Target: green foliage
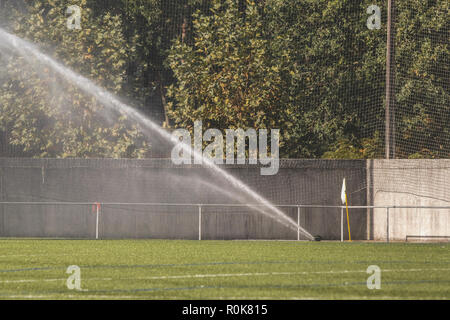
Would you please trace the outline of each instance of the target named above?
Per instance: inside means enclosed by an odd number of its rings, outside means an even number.
[[[332,152],[331,151],[327,152],[324,153],[323,158],[326,159],[361,159],[363,158],[363,154],[362,150],[358,148],[351,144],[349,140],[345,139],[345,140],[338,141],[336,150]]]
[[[8,60],[6,81],[0,87],[0,104],[1,108],[0,127],[8,130],[11,144],[21,146],[29,154],[40,157],[139,157],[143,155],[147,147],[136,127],[127,124],[124,117],[115,118],[111,124],[102,116],[103,107],[91,97],[87,96],[36,61],[29,57],[10,56]],[[17,12],[14,27],[14,33],[37,44],[46,51],[52,51],[55,56],[66,65],[95,81],[112,92],[120,93],[124,84],[127,53],[134,50],[125,41],[122,32],[121,16],[112,16],[108,13],[95,18],[84,0],[76,3],[82,7],[82,30],[71,30],[66,27],[65,9],[74,1],[62,0],[47,1],[33,1],[29,8],[29,14],[23,15]]]
[[[428,1],[412,0],[405,2],[400,2],[398,6],[397,41],[398,45],[396,53],[397,69],[396,117],[398,135],[397,152],[400,157],[419,158],[450,158],[450,97],[449,40],[450,21],[448,17],[450,6],[449,1]]]
[[[386,38],[385,3],[377,3],[384,11],[382,30],[370,30],[366,27],[367,9],[374,1],[328,0],[270,0],[254,3],[248,0],[243,10],[236,0],[212,1],[212,13],[195,14],[192,44],[176,40],[168,59],[177,81],[169,88],[170,114],[175,127],[191,127],[194,120],[202,119],[210,126],[222,129],[230,127],[280,128],[282,142],[281,155],[285,157],[319,157],[333,154],[355,157],[383,157],[383,149],[384,115]],[[396,140],[397,156],[448,157],[450,129],[448,62],[448,1],[423,1],[399,2],[397,7],[396,48]]]
[[[194,120],[203,119],[207,126],[221,129],[238,127],[269,128],[281,128],[281,155],[285,157],[319,157],[342,137],[362,138],[360,115],[365,102],[362,93],[383,90],[383,83],[379,81],[359,81],[369,75],[374,76],[373,72],[383,61],[383,38],[365,31],[364,7],[353,2],[305,1],[300,7],[296,1],[273,0],[255,3],[248,1],[244,12],[238,9],[238,1],[212,1],[213,13],[208,15],[196,13],[194,23],[194,43],[188,44],[176,40],[168,59],[177,82],[169,88],[170,114],[176,127],[191,127]],[[354,32],[355,22],[359,22],[361,35],[348,39]],[[346,15],[347,11],[358,12],[357,21],[351,16]],[[351,90],[355,91],[353,95],[345,94]],[[383,68],[377,73],[382,74]]]
[[[366,25],[365,3],[351,1],[330,1],[326,0],[312,1],[288,1],[274,0],[268,2],[271,14],[270,29],[281,37],[288,40],[288,46],[292,61],[291,70],[295,70],[295,83],[288,89],[296,110],[297,121],[292,130],[292,138],[286,155],[290,157],[320,157],[324,152],[333,148],[336,142],[344,139],[361,140],[367,131],[367,121],[363,121],[363,117],[370,118],[375,117],[379,110],[376,106],[382,103],[376,94],[367,94],[383,92],[383,68],[385,52],[384,39],[380,36],[380,32],[368,32]]]
[[[193,22],[194,40],[192,45],[184,42],[180,39],[176,40],[167,60],[178,82],[168,88],[168,95],[171,99],[168,112],[176,127],[192,128],[194,120],[203,120],[204,126],[221,129],[230,128],[280,128],[284,134],[280,137],[282,146],[289,138],[290,129],[293,125],[292,118],[295,112],[290,100],[289,88],[295,74],[290,68],[291,63],[285,40],[266,29],[262,13],[265,9],[262,5],[247,1],[247,6],[244,12],[240,11],[236,1],[229,0],[212,2],[212,15],[204,15],[199,12],[195,13]]]
[[[0,22],[3,26],[13,21],[15,34],[37,43],[72,68],[110,90],[135,102],[164,125],[192,129],[194,120],[202,119],[205,127],[226,128],[277,128],[281,130],[281,156],[294,158],[341,157],[366,158],[383,157],[385,116],[386,10],[385,1],[321,0],[267,0],[263,1],[237,0],[60,0],[28,1],[25,11],[21,0],[0,0]],[[143,157],[149,149],[136,127],[128,125],[124,117],[107,124],[100,116],[103,107],[36,63],[34,69],[26,68],[24,58],[2,56],[0,66],[0,130],[7,131],[10,143],[24,148],[30,155],[59,157],[76,156]],[[450,25],[448,18],[449,2],[444,0],[432,1],[413,0],[396,2],[396,39],[395,120],[396,156],[402,158],[448,158],[450,154],[450,112],[448,36]],[[67,30],[65,8],[74,4],[82,5],[82,30]],[[380,5],[383,14],[381,30],[368,30],[366,8],[372,4]]]
[[[328,151],[323,154],[322,158],[327,159],[370,159],[379,158],[383,157],[383,149],[382,140],[380,137],[379,132],[376,132],[373,138],[364,138],[360,144],[357,140],[353,142],[345,138],[337,142],[336,146],[333,151]]]

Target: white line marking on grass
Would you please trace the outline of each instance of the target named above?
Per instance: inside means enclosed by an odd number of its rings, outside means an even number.
[[[298,275],[321,274],[336,274],[359,273],[366,273],[366,270],[340,270],[338,271],[315,271],[307,272],[309,271],[301,272],[272,272],[250,273],[235,273],[213,274],[176,275],[171,276],[171,275],[146,277],[124,278],[83,278],[83,281],[87,280],[98,281],[137,280],[155,280],[178,279],[205,278],[230,277],[241,277],[264,276],[279,276]],[[29,279],[7,280],[0,280],[0,283],[15,283],[38,282],[66,281],[66,278],[58,278],[56,279]],[[430,269],[387,269],[381,271],[383,272],[409,272],[450,271],[450,268],[432,268]]]
[[[57,278],[53,279],[29,279],[9,280],[1,280],[0,283],[21,283],[40,282],[50,282],[61,281],[65,281],[68,279],[66,278]],[[83,278],[83,280],[90,280],[107,281],[111,281],[116,279],[110,278]]]
[[[50,282],[66,280],[67,279],[22,279],[20,280],[4,280],[0,281],[0,283],[23,283],[40,282]]]
[[[252,273],[210,274],[183,275],[167,276],[142,277],[138,278],[120,278],[116,280],[157,280],[172,279],[195,278],[203,278],[226,277],[240,277],[263,276],[272,276],[297,275],[320,274],[334,274],[357,273],[366,273],[366,270],[342,270],[338,271],[334,271],[300,272],[274,272]],[[411,272],[434,271],[450,271],[450,268],[441,268],[437,269],[413,269],[381,270],[384,272]]]
[[[44,254],[30,254],[12,255],[0,255],[0,258],[23,257],[28,257],[55,256],[78,256],[91,255],[87,253],[46,253]]]

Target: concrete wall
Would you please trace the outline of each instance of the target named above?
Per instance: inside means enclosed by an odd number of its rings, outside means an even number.
[[[192,204],[229,204],[252,203],[257,202],[211,170],[197,166],[174,166],[170,160],[152,159],[145,160],[79,159],[0,159],[0,201],[46,202],[50,201],[75,202],[173,203]],[[240,179],[271,202],[277,204],[315,204],[340,205],[341,179],[346,178],[350,205],[387,205],[450,206],[450,160],[349,160],[341,161],[313,160],[282,160],[278,174],[274,176],[260,176],[260,167],[251,165],[221,166],[225,171]],[[101,238],[155,238],[198,239],[198,208],[194,206],[164,206],[104,205],[101,210],[100,233]],[[95,234],[95,215],[92,210],[92,205],[57,205],[39,206],[2,204],[0,208],[0,237],[52,237],[93,238]],[[269,215],[244,207],[203,207],[202,212],[202,239],[297,239],[297,232],[280,224]],[[433,235],[450,236],[450,209],[390,209],[390,240],[404,240],[407,235]],[[353,239],[386,240],[386,209],[350,209],[350,223]],[[300,225],[313,235],[320,235],[326,239],[340,240],[340,209],[302,209],[300,215]],[[292,220],[297,221],[297,208],[281,208]],[[347,223],[344,219],[344,235],[347,240]]]
[[[98,202],[150,203],[221,204],[256,203],[256,201],[211,170],[197,166],[174,166],[170,160],[152,159],[141,160],[79,159],[0,159],[0,196],[2,201],[29,201]],[[350,196],[352,205],[363,205],[367,202],[365,189],[366,177],[366,161],[282,160],[278,174],[274,176],[260,176],[260,167],[252,165],[222,166],[224,170],[243,181],[274,204],[317,204],[340,205],[340,195],[342,180],[346,176],[348,190],[353,190]],[[198,208],[187,206],[168,206],[106,205],[101,209],[100,224],[100,237],[105,238],[167,238],[198,239]],[[56,237],[93,238],[95,234],[95,216],[90,205],[56,205],[42,206],[2,204],[0,208],[0,237]],[[271,217],[245,207],[236,208],[204,207],[202,214],[202,239],[297,239],[297,231],[284,226]],[[301,209],[300,225],[313,235],[320,235],[326,239],[340,239],[340,209]],[[367,210],[351,210],[350,221],[353,239],[365,239],[367,235]],[[297,222],[297,209],[281,208],[283,212]],[[344,233],[347,234],[346,220]]]
[[[450,206],[450,159],[436,160],[371,160],[367,162],[368,196],[368,205],[425,206]],[[404,241],[408,235],[422,236],[421,240],[432,240],[426,236],[450,236],[450,209],[390,209],[389,216],[389,239]],[[377,209],[368,211],[368,232],[371,239],[380,240],[386,239],[387,231],[387,213],[385,209]]]

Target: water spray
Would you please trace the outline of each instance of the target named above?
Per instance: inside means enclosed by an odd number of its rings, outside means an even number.
[[[113,94],[100,87],[90,80],[82,76],[45,54],[41,52],[37,46],[12,34],[11,34],[0,28],[0,43],[9,47],[29,61],[31,56],[35,58],[75,85],[84,92],[98,99],[103,105],[111,110],[118,111],[134,120],[153,132],[157,133],[170,143],[174,144],[180,142],[172,136],[172,135],[157,124],[130,106],[122,102]],[[316,240],[311,234],[303,228],[299,227],[296,222],[244,183],[216,165],[212,160],[205,157],[200,153],[195,150],[189,145],[183,143],[183,151],[188,152],[196,157],[202,158],[204,165],[209,168],[222,177],[232,185],[244,192],[254,200],[257,204],[248,206],[257,211],[273,219],[279,223],[293,230],[298,231],[310,240]],[[268,210],[263,210],[260,205],[261,205]]]

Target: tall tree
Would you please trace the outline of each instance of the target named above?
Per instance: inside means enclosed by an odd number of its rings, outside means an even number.
[[[169,87],[168,94],[171,100],[169,104],[170,115],[176,126],[192,129],[194,120],[203,120],[204,126],[214,128],[270,128],[283,129],[282,144],[289,139],[289,129],[293,124],[290,118],[294,112],[289,93],[285,88],[289,88],[294,74],[285,39],[276,37],[265,28],[263,16],[264,4],[249,2],[243,12],[236,1],[230,0],[220,1],[216,0],[211,2],[212,14],[205,14],[198,11],[193,15],[193,43],[185,42],[182,37],[176,40],[168,58],[168,62],[174,73],[177,83]]]
[[[2,58],[7,64],[0,88],[0,128],[8,128],[10,144],[19,146],[30,155],[42,157],[139,157],[144,155],[148,148],[145,141],[135,126],[126,122],[126,117],[115,115],[108,121],[104,116],[106,112],[99,103],[76,88],[51,70],[41,65],[39,61],[29,62],[30,57],[8,56],[3,49]],[[81,29],[68,29],[66,10],[74,2],[66,0],[48,0],[46,1],[32,1],[26,14],[17,11],[12,31],[17,35],[38,44],[42,50],[50,52],[66,65],[95,81],[112,92],[120,93],[125,83],[127,53],[134,50],[124,39],[121,17],[107,13],[95,18],[84,0],[78,1],[78,5],[82,8],[81,21]]]
[[[399,157],[422,158],[450,158],[450,49],[449,45],[450,29],[450,21],[449,16],[450,4],[447,0],[429,1],[412,0],[396,2],[397,27],[396,38],[396,125],[397,153]]]

